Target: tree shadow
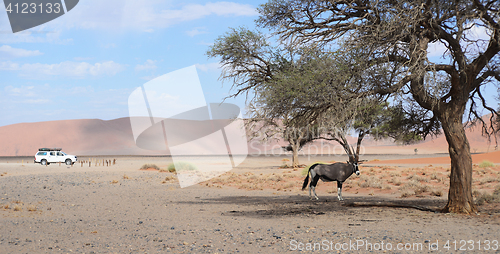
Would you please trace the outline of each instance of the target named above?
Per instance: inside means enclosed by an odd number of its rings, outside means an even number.
[[[227,216],[267,217],[296,216],[315,216],[333,213],[340,213],[344,215],[357,215],[364,212],[371,212],[370,208],[376,207],[390,209],[414,209],[427,212],[437,212],[446,204],[446,200],[428,199],[423,198],[412,200],[404,200],[388,198],[370,197],[349,197],[344,201],[338,201],[336,196],[328,197],[321,197],[320,200],[311,200],[306,196],[295,195],[297,196],[227,196],[215,198],[210,198],[198,199],[198,201],[181,201],[178,203],[189,204],[217,204],[234,205],[238,207],[238,210],[230,210],[224,211],[220,214]]]

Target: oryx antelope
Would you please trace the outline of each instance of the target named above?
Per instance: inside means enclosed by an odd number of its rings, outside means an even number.
[[[346,163],[342,163],[338,162],[333,164],[321,164],[317,163],[312,165],[309,169],[306,177],[304,181],[302,191],[307,187],[309,180],[309,175],[311,175],[311,181],[309,187],[309,196],[312,200],[311,193],[311,189],[313,190],[315,198],[319,199],[315,192],[315,188],[319,180],[320,179],[325,182],[337,181],[338,199],[343,200],[341,193],[342,189],[342,185],[344,181],[348,178],[354,173],[358,176],[360,173],[358,167],[358,162],[356,161],[352,162],[350,161]]]

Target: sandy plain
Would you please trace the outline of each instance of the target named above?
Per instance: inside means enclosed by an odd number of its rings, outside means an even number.
[[[91,167],[77,163],[71,167],[57,164],[43,166],[32,163],[33,157],[0,157],[0,253],[280,253],[284,252],[345,253],[458,253],[461,248],[473,253],[500,253],[500,207],[496,204],[485,203],[479,207],[480,214],[471,216],[438,213],[437,210],[445,205],[449,180],[449,161],[445,154],[408,155],[366,155],[360,176],[353,176],[344,183],[343,202],[337,201],[335,184],[320,182],[317,189],[320,201],[310,201],[307,191],[301,190],[304,177],[300,169],[283,168],[289,156],[249,157],[238,167],[214,179],[186,188],[180,188],[175,174],[165,172],[171,161],[168,157],[131,157],[121,156],[79,157],[79,160],[93,160]],[[500,184],[499,153],[475,155],[473,185],[477,196],[494,191]],[[345,161],[345,156],[301,156],[301,163]],[[116,159],[116,164],[108,166],[94,164],[95,160]],[[161,170],[138,170],[146,163],[157,165]],[[497,164],[489,167],[480,167],[479,163],[486,159]]]

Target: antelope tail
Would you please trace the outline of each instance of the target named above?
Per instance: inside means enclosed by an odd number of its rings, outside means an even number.
[[[306,186],[307,187],[309,180],[309,172],[308,172],[303,184],[302,189],[303,190],[305,190]]]
[[[317,165],[319,164],[317,163],[312,165],[311,165],[308,170],[307,175],[304,181],[302,188],[302,191],[303,189],[304,191],[307,186],[309,182],[309,180],[310,170],[316,166]]]

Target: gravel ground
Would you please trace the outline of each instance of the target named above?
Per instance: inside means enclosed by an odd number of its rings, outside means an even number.
[[[175,179],[161,183],[173,174],[136,170],[144,161],[112,168],[85,168],[51,165],[42,170],[40,165],[12,163],[0,163],[0,171],[7,173],[0,177],[0,253],[279,253],[283,252],[348,253],[370,252],[405,253],[457,253],[461,247],[475,253],[484,253],[489,243],[489,253],[500,253],[500,220],[498,213],[469,216],[436,213],[408,208],[368,207],[350,207],[342,205],[333,194],[320,194],[320,201],[310,201],[305,191],[279,192],[271,190],[246,191],[228,187],[212,188],[199,185],[181,189]],[[394,200],[401,203],[414,204],[431,208],[443,207],[445,198],[420,199],[411,200]],[[395,201],[389,197],[360,196],[344,192],[345,202],[362,201]]]

